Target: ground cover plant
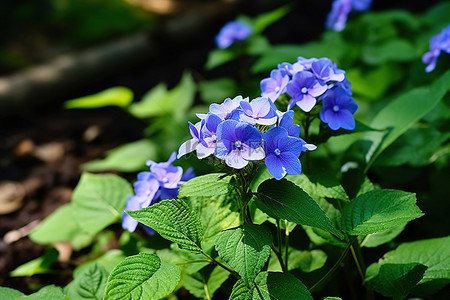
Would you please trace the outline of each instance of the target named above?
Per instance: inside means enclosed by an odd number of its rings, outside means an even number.
[[[170,89],[162,82],[137,101],[132,102],[132,91],[124,87],[114,87],[96,94],[65,102],[66,109],[93,109],[104,106],[117,106],[130,115],[145,122],[144,138],[109,151],[103,158],[88,162],[68,204],[59,208],[29,234],[31,241],[49,246],[44,255],[12,271],[13,277],[55,272],[51,265],[57,261],[61,242],[69,242],[74,249],[85,254],[73,263],[73,280],[65,286],[48,285],[29,295],[7,287],[0,287],[0,298],[11,299],[322,299],[447,299],[450,280],[450,240],[447,214],[449,189],[450,43],[450,2],[441,2],[419,15],[400,10],[370,11],[371,1],[335,0],[330,8],[326,23],[327,29],[320,38],[308,43],[273,45],[263,32],[290,13],[295,7],[286,5],[256,17],[241,16],[225,24],[216,37],[217,47],[209,53],[204,68],[211,71],[228,66],[234,75],[197,80],[186,71],[176,86]],[[137,175],[132,182],[121,176],[103,171],[129,172]],[[117,239],[117,247],[104,251],[103,245]],[[121,224],[122,230],[110,230],[116,224]]]

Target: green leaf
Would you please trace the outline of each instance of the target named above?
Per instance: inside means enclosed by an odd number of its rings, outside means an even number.
[[[402,225],[383,231],[382,231],[367,235],[362,246],[366,247],[371,248],[377,247],[388,242],[392,240],[396,237],[403,231],[406,226],[406,224],[402,224]]]
[[[84,263],[79,266],[74,270],[73,275],[76,279],[81,274],[87,271],[91,267],[95,264],[99,264],[103,269],[105,269],[108,274],[126,257],[122,250],[116,249],[112,249],[107,252],[98,258],[94,260],[90,260]]]
[[[88,245],[92,241],[93,235],[87,233],[79,226],[73,213],[73,206],[70,204],[65,204],[59,208],[41,222],[29,235],[30,239],[39,244],[50,244],[54,242],[65,241],[70,241],[75,249],[78,250]]]
[[[229,272],[221,267],[217,266],[208,275],[204,270],[191,275],[187,275],[183,277],[184,281],[184,287],[193,295],[198,298],[207,299],[212,299],[215,292],[228,278],[230,274]]]
[[[237,54],[236,52],[231,50],[232,49],[215,49],[211,51],[210,51],[208,56],[207,61],[205,66],[206,70],[211,70],[219,66],[224,64],[237,58]]]
[[[180,248],[174,243],[170,245],[170,249],[164,248],[165,249],[156,250],[156,254],[164,261],[169,262],[175,265],[178,265],[182,270],[183,274],[192,274],[196,273],[200,270],[206,266],[211,264],[206,260],[204,254],[194,253]],[[190,261],[198,261],[195,263],[185,263]]]
[[[230,184],[231,176],[224,177],[225,173],[213,173],[205,175],[196,177],[190,180],[179,188],[179,197],[196,196],[209,197],[229,194],[233,190],[233,186]]]
[[[416,205],[416,199],[415,194],[402,191],[385,189],[383,190],[374,190],[361,195],[357,197],[344,207],[342,214],[342,230],[352,235],[365,235],[390,229],[395,228],[423,215],[421,211]]]
[[[305,192],[295,184],[285,179],[279,181],[275,179],[270,179],[263,182],[258,188],[257,196],[260,202],[261,209],[273,218],[285,219],[289,221],[302,225],[306,225],[319,228],[335,235],[341,239],[345,236],[337,229],[333,225],[328,217],[316,202]]]
[[[321,268],[325,265],[327,258],[327,254],[321,250],[317,249],[313,250],[303,251],[293,249],[289,253],[289,257],[288,264],[289,270],[300,268],[304,272],[308,273],[317,270]]]
[[[120,220],[126,203],[126,198],[132,195],[133,191],[130,184],[124,179],[116,175],[108,174],[97,174],[83,173],[78,184],[75,189],[72,196],[72,202],[73,214],[77,216],[76,221],[83,230],[91,234],[95,234],[110,225]]]
[[[88,299],[99,300],[103,299],[103,296],[108,276],[108,273],[102,265],[98,263],[94,263],[87,269],[82,272],[77,274],[72,282],[67,285],[64,289],[65,294],[72,299]]]
[[[240,227],[224,231],[218,235],[216,242],[216,249],[219,253],[219,257],[229,265],[233,269],[238,272],[242,279],[248,284],[253,281],[253,280],[264,265],[270,254],[270,246],[272,242],[272,237],[269,231],[264,226],[260,225],[245,224]]]
[[[171,264],[161,261],[158,256],[154,254],[140,253],[140,254],[128,257],[121,262],[111,273],[108,279],[105,294],[105,299],[111,300],[118,299],[122,300],[143,299],[160,299],[170,294],[175,288],[180,280],[181,272],[177,267]]]
[[[267,27],[279,20],[292,10],[290,6],[286,5],[285,5],[266,13],[258,15],[252,22],[252,34],[259,34],[263,32]]]
[[[432,294],[450,283],[450,236],[445,237],[429,239],[405,243],[401,244],[398,248],[383,255],[382,259],[380,259],[378,263],[379,265],[388,264],[421,264],[428,267],[414,292],[419,292],[426,295]],[[376,276],[378,266],[370,266],[371,270],[371,274],[367,274],[371,277]]]
[[[48,299],[57,300],[66,300],[67,298],[63,291],[61,287],[53,285],[49,285],[42,288],[37,292],[27,296],[25,296],[20,299],[29,300],[50,300]]]
[[[363,60],[368,64],[375,65],[390,61],[399,61],[404,62],[413,60],[420,56],[420,54],[416,49],[409,41],[405,40],[398,39],[394,39],[384,43],[380,45],[370,45],[366,46],[363,50]]]
[[[233,287],[229,300],[251,300],[252,298],[252,291],[242,279],[239,279],[235,284]]]
[[[118,147],[108,151],[105,158],[92,160],[82,165],[82,169],[88,171],[100,171],[113,170],[125,172],[133,172],[143,170],[145,166],[145,162],[148,160],[156,157],[157,149],[156,145],[148,139],[143,139],[131,143],[123,144]]]
[[[421,264],[413,263],[408,264],[384,264],[380,265],[376,264],[371,265],[367,270],[366,274],[375,273],[375,271],[369,268],[377,268],[375,276],[366,279],[371,286],[378,292],[387,297],[391,297],[395,300],[400,300],[405,298],[423,277],[425,270],[426,272],[427,267]]]
[[[199,253],[201,252],[200,244],[201,228],[199,221],[198,216],[194,214],[185,201],[180,199],[168,199],[146,208],[135,211],[126,211],[131,217],[145,225],[151,227],[163,237],[178,244],[180,248]]]
[[[311,300],[313,299],[310,293],[304,284],[294,276],[288,273],[262,272],[258,274],[255,280],[255,287],[253,290],[253,299],[256,300],[284,299],[297,300]]]
[[[75,108],[88,109],[101,107],[108,106],[115,106],[124,107],[128,106],[131,102],[133,98],[133,92],[129,88],[123,87],[113,87],[92,95],[87,96],[67,101],[64,103],[65,108],[71,109]]]
[[[134,116],[142,119],[166,115],[174,116],[177,121],[180,117],[184,117],[188,109],[192,105],[196,90],[196,85],[192,77],[189,73],[184,73],[178,85],[168,92],[167,87],[163,84],[158,85],[145,95],[140,102],[136,102],[129,106],[129,112]]]
[[[17,290],[11,288],[5,287],[0,287],[0,299],[16,300],[23,299],[25,295],[21,292]]]
[[[53,263],[57,261],[59,253],[55,248],[51,248],[44,253],[41,257],[34,259],[22,265],[11,271],[10,276],[14,277],[25,276],[31,276],[37,274],[44,274],[50,272],[50,268]]]
[[[364,156],[366,161],[368,168],[380,154],[384,150],[409,128],[433,109],[450,89],[450,71],[447,71],[429,87],[420,87],[412,89],[402,94],[384,107],[375,117],[369,126],[378,129],[386,129],[386,132],[369,132],[365,134],[363,138],[370,141],[371,145]],[[406,111],[409,113],[404,113]]]
[[[199,90],[201,95],[201,99],[205,102],[209,104],[210,103],[214,103],[219,102],[225,99],[231,95],[237,94],[238,88],[238,84],[231,78],[226,77],[205,81],[199,83]]]

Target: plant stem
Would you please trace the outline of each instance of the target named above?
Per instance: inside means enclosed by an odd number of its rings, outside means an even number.
[[[194,263],[207,262],[211,263],[213,262],[209,259],[198,259],[200,260],[196,260],[181,262],[175,264],[178,265],[184,265]]]
[[[275,247],[276,246],[273,246],[271,247],[274,252],[276,255],[278,259],[282,269],[282,272],[285,273],[287,272],[287,270],[284,264],[281,254]]]
[[[289,237],[288,222],[289,221],[285,220],[285,266],[288,271],[288,259],[289,241]]]
[[[238,279],[240,279],[240,275],[235,271],[231,269],[227,266],[216,260],[209,255],[205,252],[202,250],[201,249],[202,254],[207,257],[210,262],[215,264],[223,268],[229,272],[233,275]]]
[[[361,250],[359,243],[357,239],[355,239],[355,240],[350,247],[351,252],[357,268],[358,272],[364,282],[365,274],[365,265],[362,257]]]
[[[342,253],[338,260],[328,272],[317,282],[308,290],[311,292],[317,288],[337,270],[342,262],[345,258],[352,244],[356,238],[356,236],[347,246],[343,252]]]

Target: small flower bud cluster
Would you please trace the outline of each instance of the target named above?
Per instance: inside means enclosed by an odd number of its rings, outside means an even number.
[[[287,108],[290,110],[296,105],[305,112],[309,112],[314,108],[318,101],[322,101],[322,108],[320,112],[320,119],[325,123],[327,123],[332,130],[337,130],[340,128],[351,130],[355,129],[355,122],[353,115],[356,111],[358,107],[352,97],[351,85],[346,78],[344,70],[339,69],[329,58],[314,58],[306,59],[302,57],[298,57],[297,63],[285,63],[279,64],[277,69],[272,70],[270,74],[270,78],[263,79],[260,84],[263,97],[267,97],[274,102],[282,95],[287,93],[291,98]]]
[[[223,49],[227,48],[237,41],[241,41],[247,39],[250,35],[252,30],[249,26],[239,21],[230,21],[223,26],[216,37],[216,43],[219,48]]]
[[[300,133],[300,126],[293,123],[293,111],[282,113],[278,111],[273,102],[268,97],[259,97],[252,100],[238,96],[232,99],[227,97],[222,104],[211,103],[208,114],[197,114],[200,120],[195,124],[189,123],[189,127],[192,138],[181,145],[178,154],[178,158],[188,153],[196,151],[196,155],[200,159],[213,155],[222,160],[229,166],[236,169],[242,169],[251,161],[264,161],[269,171],[275,178],[280,179],[287,174],[296,175],[301,174],[301,165],[299,160],[300,152],[308,150],[315,150],[315,146],[307,143],[299,137]]]
[[[127,198],[127,202],[124,211],[132,211],[141,209],[147,207],[165,199],[175,199],[178,195],[178,188],[187,181],[195,176],[192,169],[188,169],[183,175],[183,170],[181,167],[172,165],[176,158],[176,154],[174,151],[167,162],[157,163],[150,160],[145,163],[149,166],[150,171],[146,171],[138,173],[137,180],[134,185],[135,196],[131,196]],[[122,227],[130,232],[134,232],[138,224],[139,223],[124,212],[122,218]],[[144,229],[150,234],[154,234],[154,230],[144,225]]]

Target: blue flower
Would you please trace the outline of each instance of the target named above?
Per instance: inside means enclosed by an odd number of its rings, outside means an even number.
[[[194,126],[191,122],[188,122],[190,133],[192,137],[193,138],[189,140],[184,142],[179,148],[177,157],[178,159],[183,156],[196,150],[197,150],[197,146],[199,145],[200,140],[200,136],[201,122],[197,122]]]
[[[276,69],[271,71],[270,78],[263,79],[260,83],[261,91],[262,91],[261,96],[269,98],[273,103],[277,100],[280,95],[286,92],[286,87],[289,81],[289,77],[287,74],[283,74],[283,72]]]
[[[321,58],[311,63],[311,70],[318,80],[323,84],[327,83],[329,81],[335,81],[340,82],[345,79],[345,71],[338,69],[336,65],[328,58]]]
[[[285,128],[288,133],[288,135],[294,137],[299,138],[301,129],[300,125],[294,123],[293,120],[294,115],[294,111],[290,110],[286,112],[280,117],[279,125],[280,127]]]
[[[265,163],[269,171],[273,177],[279,180],[287,174],[292,175],[300,175],[302,170],[301,164],[298,158],[303,148],[303,140],[288,135],[288,131],[282,127],[274,127],[263,134],[266,157],[265,158]]]
[[[311,72],[306,71],[302,71],[295,74],[294,75],[292,80],[288,83],[287,88],[287,92],[293,99],[289,102],[288,109],[290,109],[295,105],[299,106],[303,111],[308,112],[313,108],[316,103],[316,97],[320,96],[327,90],[327,86],[320,83]]]
[[[162,187],[167,188],[176,188],[182,176],[183,170],[181,167],[174,166],[171,164],[175,161],[176,157],[176,153],[174,151],[167,162],[159,163],[149,160],[146,163],[147,166],[149,166],[153,176],[156,178]]]
[[[442,51],[450,54],[450,24],[445,28],[438,34],[433,37],[430,41],[430,51],[426,52],[422,57],[423,63],[428,64],[424,71],[429,72],[434,70],[436,66],[438,58]]]
[[[201,144],[198,145],[197,150],[197,157],[200,159],[204,158],[214,153],[216,147],[217,139],[217,129],[218,125],[222,122],[222,119],[216,115],[209,113],[204,121],[204,125],[201,130],[200,135],[200,140]]]
[[[333,130],[337,130],[341,128],[349,130],[353,130],[355,127],[355,121],[353,115],[356,111],[358,107],[351,97],[342,87],[336,87],[328,91],[322,98],[323,106],[321,110],[319,115],[321,120],[325,123]]]
[[[216,37],[216,43],[219,48],[223,49],[227,48],[232,45],[236,41],[246,40],[251,33],[251,28],[247,25],[241,22],[237,21],[230,21],[223,26]]]
[[[240,105],[243,112],[239,115],[240,120],[248,123],[252,125],[258,124],[265,125],[272,125],[276,123],[277,119],[276,108],[272,101],[268,98],[264,97],[259,97],[252,100],[251,102],[241,101]]]
[[[248,97],[244,98],[241,96],[236,96],[236,97],[232,99],[230,98],[226,98],[222,104],[218,104],[214,103],[210,105],[209,110],[210,114],[215,114],[223,120],[231,119],[233,116],[233,111],[240,107],[240,106],[241,101],[245,101],[248,102]],[[202,118],[206,118],[206,115],[196,115],[202,119]]]
[[[240,169],[245,167],[249,161],[260,160],[264,158],[264,151],[261,145],[261,134],[257,129],[246,123],[233,120],[227,120],[218,125],[217,135],[219,140],[217,145],[215,155],[219,158],[224,160],[227,165],[236,169]]]
[[[372,2],[372,0],[334,0],[332,4],[332,8],[330,12],[327,17],[326,24],[326,28],[336,31],[342,31],[345,27],[348,15],[352,10],[360,11],[364,11],[369,9]]]

